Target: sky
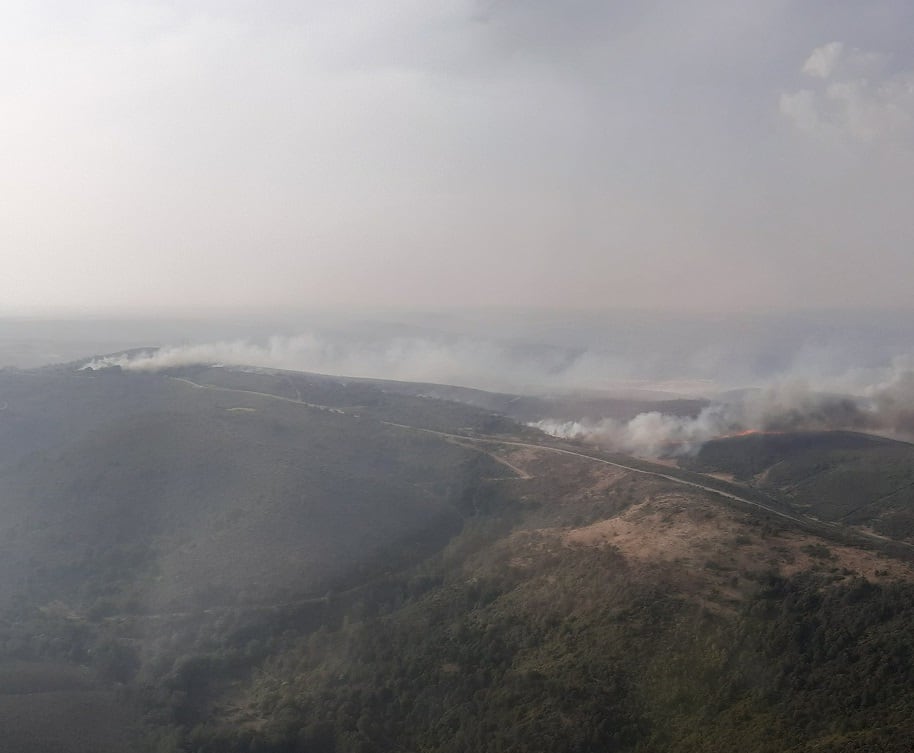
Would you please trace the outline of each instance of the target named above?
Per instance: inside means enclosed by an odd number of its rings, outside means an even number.
[[[910,307],[914,267],[914,7],[909,0],[796,0],[646,0],[642,2],[515,0],[377,0],[117,2],[0,2],[0,313],[43,310],[155,312],[207,307],[499,306],[737,311],[827,307]]]

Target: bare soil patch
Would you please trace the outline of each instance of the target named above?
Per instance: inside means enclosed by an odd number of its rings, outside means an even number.
[[[683,493],[670,493],[654,496],[631,507],[618,516],[561,532],[561,539],[566,547],[616,547],[633,565],[652,566],[674,564],[680,575],[703,581],[729,596],[738,597],[741,591],[740,579],[766,571],[773,571],[785,576],[811,570],[859,576],[875,581],[890,579],[914,580],[914,569],[906,563],[866,550],[838,545],[811,535],[781,530],[768,531],[749,515],[727,510],[711,502]]]

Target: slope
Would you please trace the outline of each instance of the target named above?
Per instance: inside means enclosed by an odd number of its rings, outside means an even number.
[[[865,750],[872,743],[890,747],[913,732],[914,682],[910,636],[898,628],[914,617],[914,574],[909,566],[876,553],[840,546],[784,526],[779,520],[733,510],[719,497],[571,456],[528,448],[504,447],[504,457],[533,476],[503,483],[488,491],[486,508],[440,555],[356,595],[343,621],[327,620],[319,629],[287,634],[247,681],[203,708],[185,742],[201,751],[384,750],[716,751]]]
[[[683,464],[694,470],[727,473],[791,506],[794,510],[827,521],[863,526],[885,536],[906,541],[914,539],[914,445],[885,438],[845,431],[814,432],[764,433],[717,439],[705,444],[694,459]]]

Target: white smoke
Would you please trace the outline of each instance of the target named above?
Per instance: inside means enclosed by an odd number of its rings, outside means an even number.
[[[909,358],[899,358],[887,369],[869,371],[870,384],[861,380],[861,372],[830,380],[829,386],[855,387],[857,394],[826,392],[818,385],[801,378],[785,378],[774,381],[764,388],[718,398],[694,417],[669,415],[656,412],[644,412],[626,422],[604,419],[585,421],[541,420],[529,424],[552,436],[590,441],[613,450],[646,457],[672,457],[693,454],[708,440],[730,434],[748,431],[855,430],[876,433],[904,440],[914,440],[914,362]]]
[[[402,337],[367,339],[348,339],[309,333],[296,336],[273,336],[260,343],[240,340],[154,349],[141,352],[96,358],[81,368],[93,370],[117,366],[127,371],[152,372],[197,365],[234,365],[293,370],[356,377],[445,384],[522,394],[550,391],[651,389],[663,391],[670,388],[678,393],[713,390],[714,385],[705,380],[679,380],[671,384],[660,381],[635,379],[638,370],[634,364],[610,355],[587,351],[574,354],[556,347],[528,347],[505,345],[499,341],[473,337],[438,339],[423,337]]]
[[[202,364],[221,364],[283,369],[358,377],[449,384],[521,394],[587,390],[615,390],[658,385],[634,380],[640,366],[594,350],[571,355],[558,349],[525,349],[475,337],[439,339],[421,337],[365,338],[335,338],[305,333],[296,337],[275,336],[259,343],[238,340],[158,349],[95,359],[82,368],[94,369],[117,366],[127,371],[158,371]],[[825,371],[826,360],[805,354],[803,362],[793,368],[805,377],[789,373],[769,380],[763,386],[733,394],[719,393],[695,416],[668,415],[652,410],[625,422],[598,415],[588,418],[558,416],[530,424],[556,437],[584,439],[624,452],[650,457],[690,454],[711,438],[747,430],[770,431],[848,429],[874,432],[905,439],[914,437],[914,357],[897,357],[885,367],[853,369],[831,377]],[[705,395],[714,395],[713,382],[698,382]],[[680,394],[688,392],[688,385],[678,385]]]
[[[531,426],[555,437],[573,439],[584,439],[607,447],[612,450],[652,458],[692,454],[705,442],[728,431],[730,424],[724,404],[713,404],[704,409],[695,417],[676,416],[653,411],[641,413],[627,422],[605,419],[594,421],[565,421],[550,419],[532,422]]]

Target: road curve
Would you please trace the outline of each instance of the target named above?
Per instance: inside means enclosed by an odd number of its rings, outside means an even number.
[[[469,436],[393,422],[380,420],[381,424],[413,432],[421,432],[467,443],[514,446],[567,455],[602,464],[630,472],[661,479],[692,488],[760,510],[777,517],[807,527],[811,526],[818,530],[835,526],[835,524],[785,512],[735,493],[658,471],[649,470],[575,451],[548,445],[512,440]],[[256,391],[199,383],[183,377],[170,377],[196,388],[251,395],[300,405],[307,408],[349,416],[355,418],[359,417],[354,412],[334,407],[312,403],[293,398]],[[899,546],[914,552],[914,546],[905,542],[890,539],[858,529],[853,529],[853,534],[876,544]],[[525,474],[519,474],[518,478],[523,479]]]
[[[777,516],[797,523],[806,524],[812,522],[803,518],[791,515],[756,501],[751,500],[736,494],[660,472],[648,470],[574,451],[540,444],[490,438],[471,437],[397,423],[382,421],[386,425],[409,430],[425,432],[447,438],[470,442],[514,446],[539,450],[568,455],[635,473],[658,478],[694,488],[739,502],[760,509]]]

